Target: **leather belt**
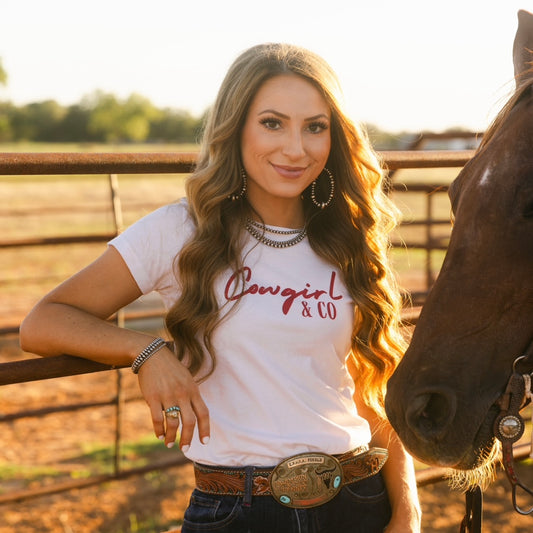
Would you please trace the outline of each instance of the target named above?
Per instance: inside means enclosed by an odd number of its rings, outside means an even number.
[[[305,453],[289,457],[274,467],[227,467],[211,466],[194,463],[196,486],[199,490],[207,493],[223,495],[244,496],[244,503],[250,503],[252,496],[271,496],[284,505],[296,508],[312,507],[323,504],[333,498],[343,486],[370,477],[380,471],[388,456],[387,450],[382,448],[369,448],[364,446],[340,455],[329,455],[321,453]]]

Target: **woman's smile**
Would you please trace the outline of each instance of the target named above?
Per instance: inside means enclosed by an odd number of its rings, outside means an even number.
[[[307,167],[294,167],[283,165],[278,165],[271,163],[272,167],[282,176],[285,178],[291,179],[300,178],[304,173]]]

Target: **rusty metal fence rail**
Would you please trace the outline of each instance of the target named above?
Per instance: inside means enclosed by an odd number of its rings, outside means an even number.
[[[142,174],[189,173],[194,167],[197,155],[193,153],[135,153],[0,153],[0,176],[34,175],[108,174],[109,178],[110,201],[114,215],[115,231],[111,233],[38,239],[0,240],[0,249],[63,243],[96,242],[106,242],[122,229],[122,212],[117,187],[117,175],[122,174]],[[0,422],[26,417],[43,415],[60,411],[73,411],[101,405],[115,405],[116,417],[114,472],[110,474],[27,491],[21,493],[0,495],[0,504],[100,483],[182,463],[184,458],[179,458],[164,464],[150,465],[140,468],[123,470],[119,462],[120,446],[120,413],[122,402],[120,372],[117,372],[116,395],[108,400],[56,407],[45,407],[38,412],[23,411],[4,417],[0,414]],[[109,370],[117,370],[117,368],[70,356],[64,355],[43,359],[39,358],[8,362],[0,364],[0,386]],[[473,156],[473,150],[458,151],[422,151],[380,152],[384,163],[390,171],[411,168],[461,167]],[[432,241],[430,229],[433,225],[450,222],[435,220],[432,204],[432,192],[445,190],[442,185],[412,184],[407,190],[424,194],[427,198],[425,219],[412,222],[429,228],[424,243],[400,243],[404,246],[424,249],[426,253],[426,289],[431,285],[431,254],[433,250],[444,250],[447,244]],[[429,470],[420,474],[419,484],[427,484],[443,478],[443,470]],[[17,334],[17,327],[0,328],[0,335]],[[126,318],[122,312],[115,318],[121,326]],[[411,316],[409,321],[416,322],[416,316]],[[150,316],[154,311],[149,311],[142,316]]]
[[[114,174],[189,173],[194,167],[197,155],[195,152],[180,153],[72,153],[48,152],[50,153],[0,153],[0,175],[11,175]],[[382,151],[381,155],[389,170],[412,168],[461,167],[473,156],[473,151],[468,150],[450,151]]]

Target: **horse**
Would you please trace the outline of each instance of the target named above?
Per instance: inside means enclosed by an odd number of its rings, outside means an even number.
[[[464,167],[448,189],[452,212],[452,230],[446,254],[439,274],[425,301],[407,350],[387,385],[385,408],[390,422],[408,451],[416,458],[429,465],[447,467],[456,471],[469,471],[483,467],[497,455],[498,442],[493,429],[502,409],[502,398],[514,370],[529,361],[529,372],[533,371],[533,14],[520,9],[518,13],[518,26],[513,47],[515,90],[484,135],[481,143],[473,157]]]

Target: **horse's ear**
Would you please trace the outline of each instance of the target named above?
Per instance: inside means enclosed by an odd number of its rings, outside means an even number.
[[[518,77],[526,71],[530,71],[529,77],[533,76],[533,72],[531,70],[533,66],[533,14],[521,9],[518,13],[518,27],[514,41],[513,52],[514,71],[517,87],[523,80]]]

